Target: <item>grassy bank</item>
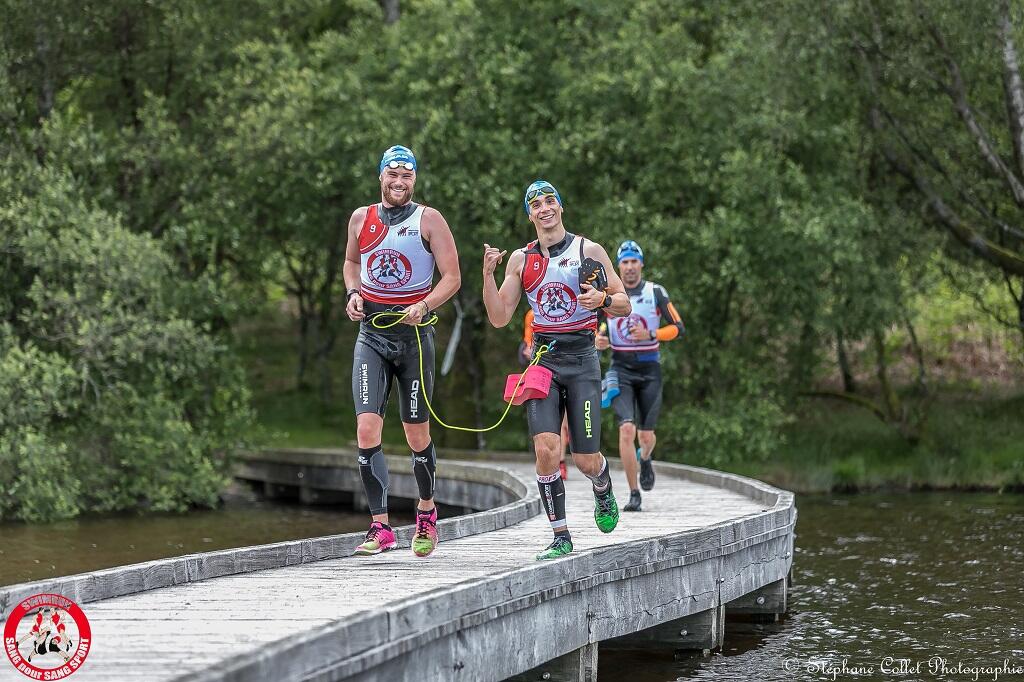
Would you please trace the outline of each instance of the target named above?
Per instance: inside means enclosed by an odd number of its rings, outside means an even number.
[[[768,462],[733,465],[730,470],[800,492],[819,492],[835,490],[960,488],[967,489],[1024,490],[1024,394],[993,396],[965,394],[949,387],[940,390],[940,397],[932,407],[924,439],[913,447],[865,410],[840,404],[818,402],[805,405],[785,434],[786,442]]]

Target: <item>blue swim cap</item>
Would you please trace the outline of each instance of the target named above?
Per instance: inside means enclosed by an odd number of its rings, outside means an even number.
[[[399,145],[395,145],[386,150],[383,155],[379,165],[379,173],[383,173],[385,167],[397,168],[402,167],[408,170],[416,170],[416,159],[412,151],[406,147]]]
[[[527,215],[530,215],[530,208],[529,203],[540,195],[553,195],[561,206],[562,202],[560,195],[555,187],[545,180],[538,179],[529,185],[524,196],[524,208]]]
[[[617,253],[617,265],[623,260],[629,258],[635,258],[639,260],[643,263],[644,259],[643,251],[635,241],[631,240],[625,240],[619,247]]]

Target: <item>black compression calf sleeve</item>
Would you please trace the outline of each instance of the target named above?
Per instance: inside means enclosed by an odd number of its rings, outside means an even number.
[[[371,515],[387,514],[387,499],[389,480],[387,466],[380,444],[370,448],[359,448],[358,458],[360,474]]]
[[[566,531],[567,527],[565,500],[565,488],[559,472],[546,476],[538,475],[537,479],[542,501],[553,530],[557,533]]]
[[[592,482],[594,492],[598,494],[602,494],[610,490],[611,482],[610,472],[608,466],[607,460],[602,457],[602,467],[600,473],[595,476],[588,475],[588,477]]]
[[[429,500],[433,499],[435,485],[436,455],[432,441],[423,450],[418,452],[414,451],[412,455],[414,475],[418,486],[420,499]]]

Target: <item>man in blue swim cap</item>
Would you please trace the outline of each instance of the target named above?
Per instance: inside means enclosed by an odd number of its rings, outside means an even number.
[[[438,210],[412,202],[417,174],[417,160],[411,149],[398,145],[386,149],[379,163],[380,203],[358,208],[350,217],[344,270],[348,299],[345,313],[361,325],[354,349],[352,388],[356,414],[359,469],[372,519],[365,541],[354,551],[358,555],[372,555],[395,548],[398,542],[388,520],[388,472],[381,445],[384,413],[392,385],[397,383],[399,410],[412,459],[419,495],[412,549],[417,556],[429,556],[437,544],[437,511],[433,500],[436,458],[429,428],[429,412],[424,398],[432,393],[434,358],[433,327],[422,328],[423,386],[421,382],[419,351],[413,326],[430,319],[430,313],[450,299],[460,287],[461,280],[458,255],[450,228]],[[382,313],[402,313],[402,323],[386,328],[378,326],[394,322],[394,317],[375,318]],[[435,268],[442,276],[433,284]]]
[[[616,372],[619,392],[611,402],[618,420],[620,457],[630,489],[630,499],[622,511],[641,511],[641,489],[651,491],[655,482],[652,454],[656,441],[654,429],[659,415],[662,401],[662,379],[660,361],[660,343],[674,339],[685,332],[684,326],[664,287],[643,279],[644,255],[640,246],[633,239],[622,242],[617,252],[618,270],[633,308],[629,316],[609,319],[601,325],[595,344],[600,351],[612,347],[612,362],[608,372]],[[639,487],[637,468],[639,459]],[[667,323],[659,327],[662,319]]]

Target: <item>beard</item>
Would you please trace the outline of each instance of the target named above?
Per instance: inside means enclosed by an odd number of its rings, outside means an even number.
[[[405,190],[401,192],[395,192],[389,188],[387,184],[382,183],[381,188],[383,198],[385,202],[394,206],[400,206],[409,203],[413,199],[414,187],[407,185]]]

